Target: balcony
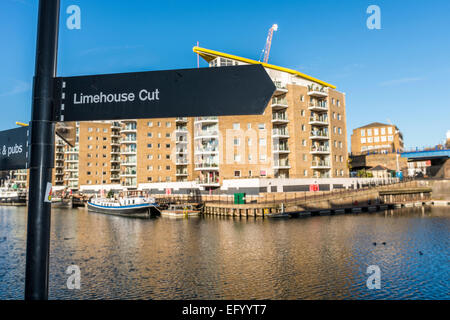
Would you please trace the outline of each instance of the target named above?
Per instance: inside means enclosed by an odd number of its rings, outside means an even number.
[[[219,170],[219,166],[218,163],[196,163],[195,166],[195,170],[198,171],[217,171]]]
[[[188,172],[187,170],[181,171],[177,170],[176,172],[176,176],[188,176]]]
[[[112,139],[111,144],[111,146],[120,146],[120,142],[119,139]]]
[[[215,148],[200,148],[195,150],[195,155],[199,155],[212,154],[218,154],[219,152],[219,150]]]
[[[318,160],[316,161],[312,161],[312,165],[311,168],[314,169],[330,169],[331,167],[330,162],[327,160]]]
[[[319,131],[312,131],[310,134],[310,139],[319,140],[329,140],[329,136],[328,132],[317,130]]]
[[[213,124],[218,123],[218,117],[196,117],[195,120],[195,124]]]
[[[217,138],[218,136],[218,131],[216,130],[200,130],[195,133],[195,140],[202,139],[210,139]]]
[[[136,137],[132,138],[128,138],[124,139],[121,140],[121,144],[136,144],[137,142],[137,141]]]
[[[287,129],[274,128],[272,131],[272,137],[275,138],[289,138],[289,134]]]
[[[117,167],[112,166],[114,167],[111,167],[110,171],[113,172],[115,172],[120,171],[120,167],[116,166]]]
[[[331,177],[329,173],[328,172],[324,173],[315,172],[312,177],[315,178],[329,178]]]
[[[136,166],[137,164],[137,162],[136,161],[132,162],[134,161],[122,161],[121,164],[123,166]]]
[[[186,117],[177,117],[176,119],[176,123],[186,123],[188,122],[188,118]]]
[[[65,160],[65,162],[70,163],[77,163],[80,161],[78,159],[72,158],[67,158],[69,159]]]
[[[273,153],[280,153],[278,154],[285,153],[290,153],[290,151],[288,145],[282,144],[278,145],[274,145],[273,149]]]
[[[79,169],[76,167],[68,167],[64,170],[67,172],[78,172]]]
[[[79,150],[78,148],[70,148],[64,153],[69,154],[78,154]]]
[[[115,163],[116,162],[120,162],[120,158],[118,157],[112,157],[110,161],[110,162]]]
[[[138,149],[132,148],[124,148],[126,149],[122,149],[121,152],[121,153],[125,155],[129,155],[136,154],[137,150]]]
[[[188,152],[188,150],[186,149],[176,149],[176,154],[187,154]]]
[[[111,134],[111,138],[115,138],[119,139],[121,136],[119,132],[114,132],[114,130]]]
[[[177,125],[176,128],[177,133],[178,131],[181,132],[187,132],[188,130],[187,126],[185,125]]]
[[[277,124],[281,124],[288,123],[289,121],[287,118],[287,117],[286,113],[273,113],[272,118],[272,123]]]
[[[276,169],[280,170],[281,169],[289,169],[291,168],[288,160],[287,159],[283,159],[281,160],[275,161],[274,164],[273,168]]]
[[[328,97],[328,93],[326,88],[325,90],[325,88],[311,85],[312,86],[308,86],[308,95],[311,96],[319,98],[324,98]]]
[[[120,174],[120,177],[126,177],[124,178],[129,177],[136,177],[136,172],[124,172]]]
[[[286,98],[282,98],[274,97],[271,102],[271,107],[275,110],[284,109],[288,107],[288,103]]]
[[[329,154],[330,152],[330,150],[328,146],[312,146],[311,149],[310,154]]]
[[[310,103],[308,107],[309,110],[319,112],[326,112],[328,111],[328,107],[326,103]]]
[[[185,159],[177,159],[176,162],[175,162],[177,166],[184,166],[189,164],[189,161]]]
[[[115,175],[111,175],[111,180],[120,180],[120,175],[114,174]]]
[[[121,124],[118,122],[112,122],[111,127],[113,129],[121,129]]]
[[[310,125],[323,126],[327,126],[328,124],[328,117],[312,116],[311,118],[310,116],[309,123]]]
[[[287,93],[288,91],[287,87],[280,81],[274,81],[274,86],[275,84],[276,89],[274,93],[274,95],[281,95]]]
[[[121,149],[112,149],[111,152],[111,154],[116,154],[117,155],[121,153],[120,150]]]

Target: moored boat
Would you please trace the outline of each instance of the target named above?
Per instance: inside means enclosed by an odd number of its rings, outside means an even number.
[[[148,197],[144,197],[136,196],[134,197],[122,197],[118,199],[100,198],[93,198],[87,202],[87,206],[89,211],[100,213],[116,215],[134,217],[148,217],[151,215],[159,212],[157,209],[157,204],[154,198]]]
[[[27,204],[27,191],[25,190],[9,188],[0,188],[0,206],[26,206]]]
[[[161,216],[164,216],[172,218],[184,218],[197,217],[201,214],[200,210],[196,210],[193,205],[188,204],[184,205],[180,205],[172,204],[165,210],[161,210]]]
[[[52,201],[51,204],[52,208],[58,208],[67,209],[71,209],[72,207],[72,198],[58,198],[52,197]]]

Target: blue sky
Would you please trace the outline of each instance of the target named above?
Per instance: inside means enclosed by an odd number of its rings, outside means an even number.
[[[59,48],[58,74],[63,76],[185,68],[196,67],[196,55],[191,51],[197,40],[203,47],[258,60],[266,39],[268,28],[276,22],[280,29],[275,33],[269,62],[298,70],[333,84],[347,94],[347,128],[349,137],[353,128],[375,121],[382,122],[390,121],[398,126],[404,134],[406,146],[429,146],[443,141],[450,124],[450,0],[417,1],[399,0],[379,1],[352,0],[242,1],[157,1],[139,0],[117,1],[95,0],[62,0]],[[31,91],[34,66],[37,13],[37,0],[1,0],[0,5],[0,38],[2,42],[0,53],[0,130],[13,128],[15,121],[29,121],[31,106]],[[80,5],[82,17],[82,30],[67,30],[65,9],[72,4]],[[381,8],[381,30],[370,30],[366,27],[367,7],[373,3]],[[200,66],[208,66],[202,61]]]

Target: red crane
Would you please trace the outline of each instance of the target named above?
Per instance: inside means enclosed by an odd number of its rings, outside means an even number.
[[[261,56],[263,55],[264,55],[263,63],[268,63],[270,52],[273,35],[274,31],[277,31],[278,29],[278,25],[276,24],[274,24],[269,30],[268,36],[266,42],[264,49],[262,51]],[[260,56],[260,60],[258,61],[261,61],[261,57]]]

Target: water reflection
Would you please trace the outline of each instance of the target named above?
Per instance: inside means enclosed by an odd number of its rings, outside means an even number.
[[[237,219],[211,217],[176,220],[161,218],[146,220],[121,218],[77,210],[67,211],[54,211],[52,218],[50,281],[50,298],[56,299],[300,299],[448,299],[449,285],[448,233],[450,225],[449,208],[409,208],[372,214],[329,216],[287,220]],[[23,295],[24,282],[26,209],[2,207],[0,211],[0,299],[20,299]],[[81,268],[81,291],[66,289],[66,268],[74,263]],[[381,290],[368,290],[366,268],[370,265],[378,265],[382,270]]]

